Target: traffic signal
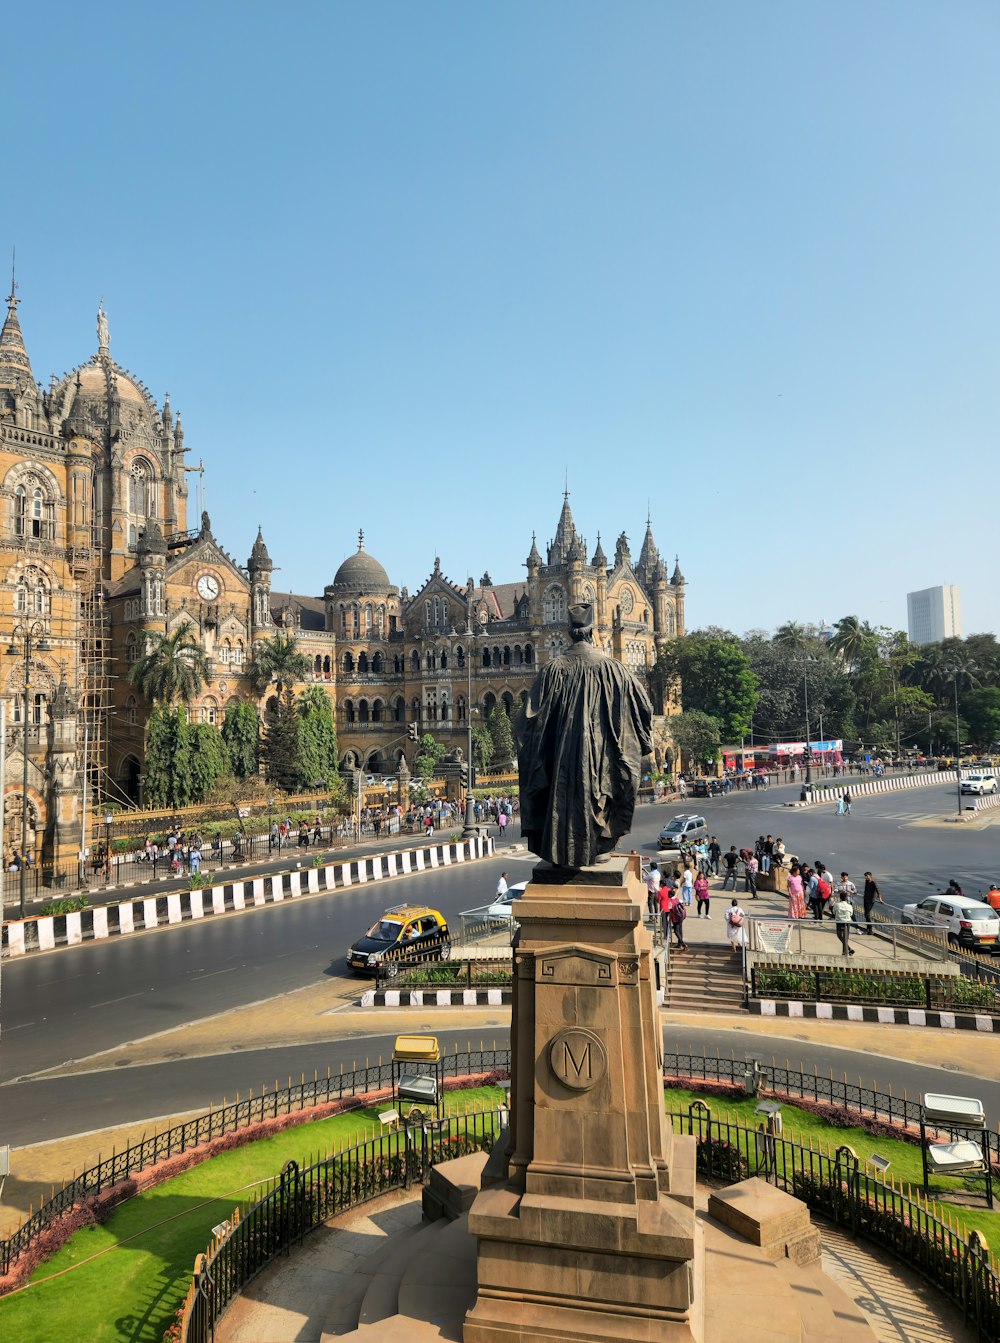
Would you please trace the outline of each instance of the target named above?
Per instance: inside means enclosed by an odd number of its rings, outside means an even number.
[[[806,745],[804,751],[804,758],[806,761],[810,761],[812,757],[812,749],[810,745]]]
[[[469,768],[467,764],[464,763],[460,765],[460,782],[463,788],[467,788],[469,783]]]
[[[410,723],[407,728],[407,733],[408,737],[411,741],[416,742],[419,740],[419,736],[418,725],[415,723]]]

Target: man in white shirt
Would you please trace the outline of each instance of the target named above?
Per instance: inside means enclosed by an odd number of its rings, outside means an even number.
[[[657,914],[659,910],[658,898],[661,885],[661,874],[657,863],[652,861],[646,880],[647,890],[647,901],[648,909],[651,914]]]
[[[499,899],[506,894],[508,887],[507,879],[508,875],[507,871],[503,871],[500,875],[497,885],[496,892],[496,898]]]

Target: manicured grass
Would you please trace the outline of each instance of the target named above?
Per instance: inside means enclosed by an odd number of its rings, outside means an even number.
[[[229,1217],[238,1203],[255,1201],[290,1157],[305,1165],[331,1150],[363,1140],[379,1129],[378,1112],[389,1107],[387,1103],[293,1128],[212,1158],[121,1205],[104,1226],[79,1230],[54,1257],[38,1267],[26,1289],[0,1299],[0,1337],[7,1343],[65,1343],[69,1340],[85,1340],[89,1343],[158,1343],[186,1294],[195,1257],[206,1250],[215,1224]],[[500,1105],[506,1096],[502,1088],[447,1092],[444,1102],[448,1113]]]
[[[840,1128],[832,1126],[818,1116],[789,1104],[782,1104],[783,1136],[806,1146],[811,1141],[829,1151],[847,1143],[856,1152],[864,1170],[864,1162],[876,1153],[889,1159],[892,1164],[888,1174],[898,1182],[909,1183],[915,1191],[922,1191],[922,1160],[919,1146],[897,1139],[871,1136],[861,1127]],[[936,1200],[970,1231],[976,1229],[984,1233],[992,1247],[1000,1241],[1000,1212],[989,1212],[983,1203],[977,1206],[957,1205],[948,1198],[964,1185],[960,1179],[944,1180],[939,1178],[929,1181],[930,1197]],[[713,1119],[723,1121],[728,1118],[736,1123],[756,1128],[761,1124],[761,1117],[754,1114],[757,1101],[753,1099],[728,1100],[681,1089],[666,1089],[666,1106],[670,1111],[685,1110],[692,1100],[701,1099],[710,1107]],[[970,1186],[980,1195],[984,1185],[980,1181]],[[867,1173],[875,1173],[869,1166]]]

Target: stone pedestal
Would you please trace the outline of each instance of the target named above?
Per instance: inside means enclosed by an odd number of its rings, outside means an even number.
[[[465,1343],[509,1343],[513,1340],[686,1340],[700,1337],[694,1310],[694,1138],[675,1138],[664,1115],[661,1036],[652,975],[652,940],[641,919],[646,899],[637,857],[614,857],[608,862],[569,875],[540,864],[518,905],[521,936],[515,959],[510,1126],[490,1165],[499,1182],[480,1190],[469,1215],[469,1230],[478,1237],[478,1294],[464,1328]]]

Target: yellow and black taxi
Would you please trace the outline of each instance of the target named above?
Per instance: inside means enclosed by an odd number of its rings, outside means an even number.
[[[387,910],[362,938],[352,945],[346,957],[348,968],[361,973],[375,974],[379,968],[391,975],[398,966],[409,962],[449,958],[451,948],[450,935],[446,919],[440,912],[427,906],[415,904],[403,904]]]

